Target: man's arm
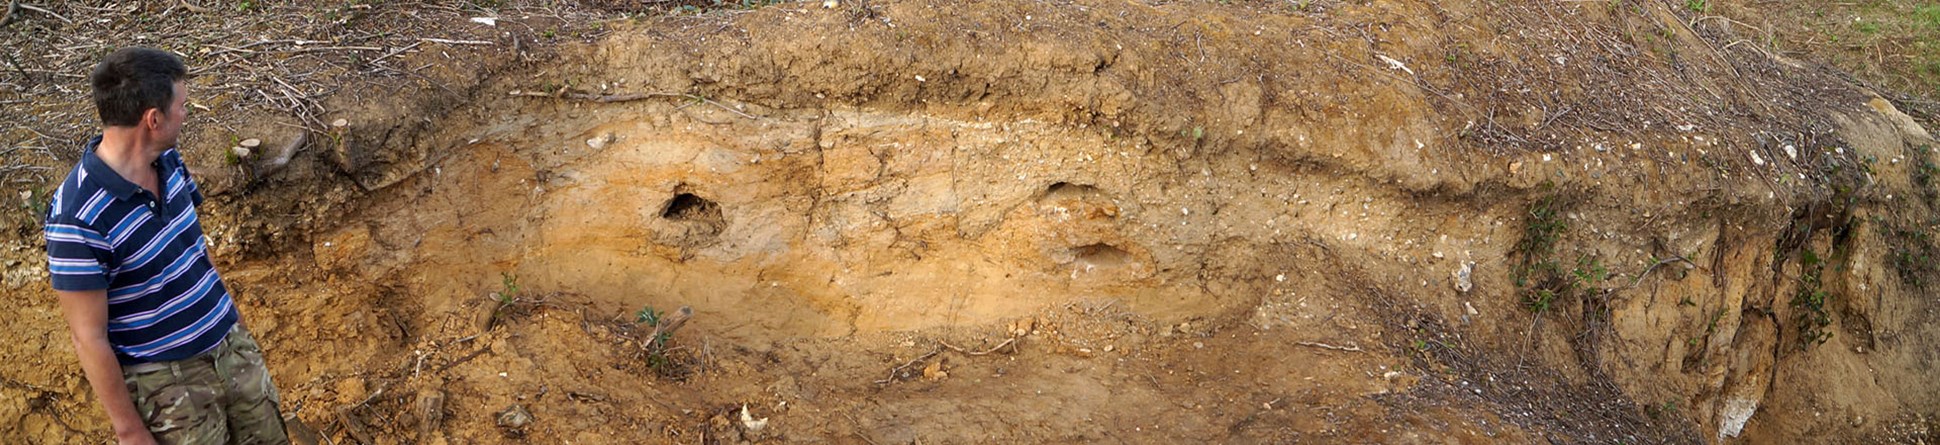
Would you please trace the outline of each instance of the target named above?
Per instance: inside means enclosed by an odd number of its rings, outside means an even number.
[[[112,350],[107,337],[107,290],[87,291],[57,291],[64,317],[68,323],[75,350],[86,377],[108,415],[116,437],[122,445],[147,445],[156,443],[134,405],[122,376],[121,367]]]

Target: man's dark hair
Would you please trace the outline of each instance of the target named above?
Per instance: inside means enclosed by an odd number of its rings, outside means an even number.
[[[175,82],[187,77],[187,69],[181,60],[172,54],[151,48],[131,47],[118,50],[109,55],[96,66],[91,75],[92,95],[102,122],[109,126],[136,126],[147,109],[158,109],[166,113],[173,98]]]

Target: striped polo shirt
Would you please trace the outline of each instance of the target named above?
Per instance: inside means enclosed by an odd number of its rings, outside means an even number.
[[[44,227],[52,287],[64,291],[107,290],[108,339],[119,361],[124,365],[186,359],[215,348],[238,319],[232,300],[208,258],[195,207],[204,200],[176,149],[165,151],[153,165],[161,179],[162,199],[120,176],[95,153],[101,139],[98,135],[87,143],[80,162],[53,195]]]

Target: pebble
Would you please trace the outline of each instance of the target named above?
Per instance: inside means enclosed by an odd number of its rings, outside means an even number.
[[[518,429],[530,424],[533,420],[532,415],[521,405],[515,404],[502,411],[497,417],[497,426],[513,429]]]
[[[1471,279],[1474,262],[1464,262],[1460,268],[1453,273],[1454,283],[1454,288],[1460,292],[1466,293],[1471,290],[1473,285]]]
[[[587,140],[586,143],[589,147],[596,149],[601,149],[616,139],[615,135],[611,133],[607,133]]]

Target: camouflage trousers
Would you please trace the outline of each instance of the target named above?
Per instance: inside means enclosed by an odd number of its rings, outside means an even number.
[[[246,444],[289,444],[278,408],[280,400],[267,372],[260,348],[252,336],[238,323],[215,349],[199,356],[177,361],[140,364],[124,367],[123,376],[136,408],[159,443],[181,445]]]

